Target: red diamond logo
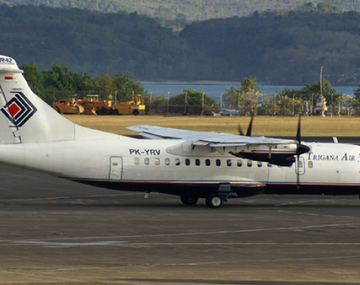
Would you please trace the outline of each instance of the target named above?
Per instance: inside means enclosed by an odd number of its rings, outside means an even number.
[[[8,107],[6,111],[13,116],[15,116],[20,110],[20,108],[14,103],[12,104],[11,104],[9,108]]]
[[[7,104],[2,108],[1,107],[1,111],[16,127],[20,127],[22,126],[35,114],[37,110],[36,108],[28,99],[22,92],[12,92],[10,93],[15,93],[15,96],[11,98]]]

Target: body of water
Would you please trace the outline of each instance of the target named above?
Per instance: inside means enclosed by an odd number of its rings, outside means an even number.
[[[208,96],[215,99],[218,101],[222,94],[226,93],[226,89],[233,87],[237,89],[241,87],[240,83],[238,84],[143,84],[143,87],[150,93],[154,96],[167,96],[173,94],[178,94],[182,93],[184,89],[192,90],[191,89],[198,91],[199,90],[203,92]],[[301,89],[305,86],[280,86],[266,85],[262,85],[261,89],[264,95],[273,96],[277,89],[283,89],[287,88],[292,89]],[[349,95],[354,96],[354,91],[359,87],[355,86],[332,86],[337,92],[345,95]]]

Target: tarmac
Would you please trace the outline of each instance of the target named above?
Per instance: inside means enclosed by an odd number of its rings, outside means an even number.
[[[141,284],[150,285],[161,284],[190,285],[267,284],[360,284],[360,197],[304,196],[277,196],[263,195],[242,199],[232,199],[219,209],[209,209],[202,198],[196,206],[184,206],[178,197],[153,193],[146,200],[143,193],[114,191],[88,186],[38,173],[0,164],[0,284]]]

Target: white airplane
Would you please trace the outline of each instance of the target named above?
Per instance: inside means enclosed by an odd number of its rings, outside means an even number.
[[[186,206],[196,204],[199,198],[205,198],[209,207],[218,208],[229,198],[246,197],[262,193],[277,194],[360,195],[360,146],[347,144],[325,143],[301,143],[299,122],[297,139],[292,140],[236,135],[208,132],[199,132],[148,126],[140,126],[128,127],[149,139],[135,139],[81,127],[65,119],[32,92],[13,58],[0,55],[0,162],[92,185],[118,190],[153,192],[179,195]],[[250,124],[248,135],[252,132]]]

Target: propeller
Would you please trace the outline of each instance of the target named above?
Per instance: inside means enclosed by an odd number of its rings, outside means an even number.
[[[273,160],[272,157],[272,145],[269,145],[268,159],[256,157],[242,153],[238,154],[231,153],[236,156],[263,161],[266,161],[273,164],[283,166],[290,166],[296,163],[297,185],[299,188],[300,180],[300,170],[299,172],[301,162],[300,159],[300,155],[309,151],[310,149],[309,147],[301,143],[301,115],[299,115],[299,119],[298,124],[296,138],[297,143],[296,148],[295,155],[298,159],[294,160],[294,155],[292,154],[288,156],[284,156],[280,157],[278,154]],[[251,135],[254,116],[253,113],[247,130],[246,135],[245,135],[241,128],[240,123],[238,126],[238,131],[241,136],[252,136]]]
[[[252,128],[253,121],[254,117],[253,113],[251,117],[251,118],[246,134],[246,136],[251,136]],[[241,128],[240,124],[238,124],[238,131],[240,135],[244,136],[244,134]]]
[[[300,185],[300,173],[299,169],[300,165],[300,155],[309,151],[310,149],[308,146],[301,144],[301,116],[299,113],[299,117],[297,130],[296,139],[298,142],[296,153],[297,159],[297,181],[297,186],[299,189]]]

